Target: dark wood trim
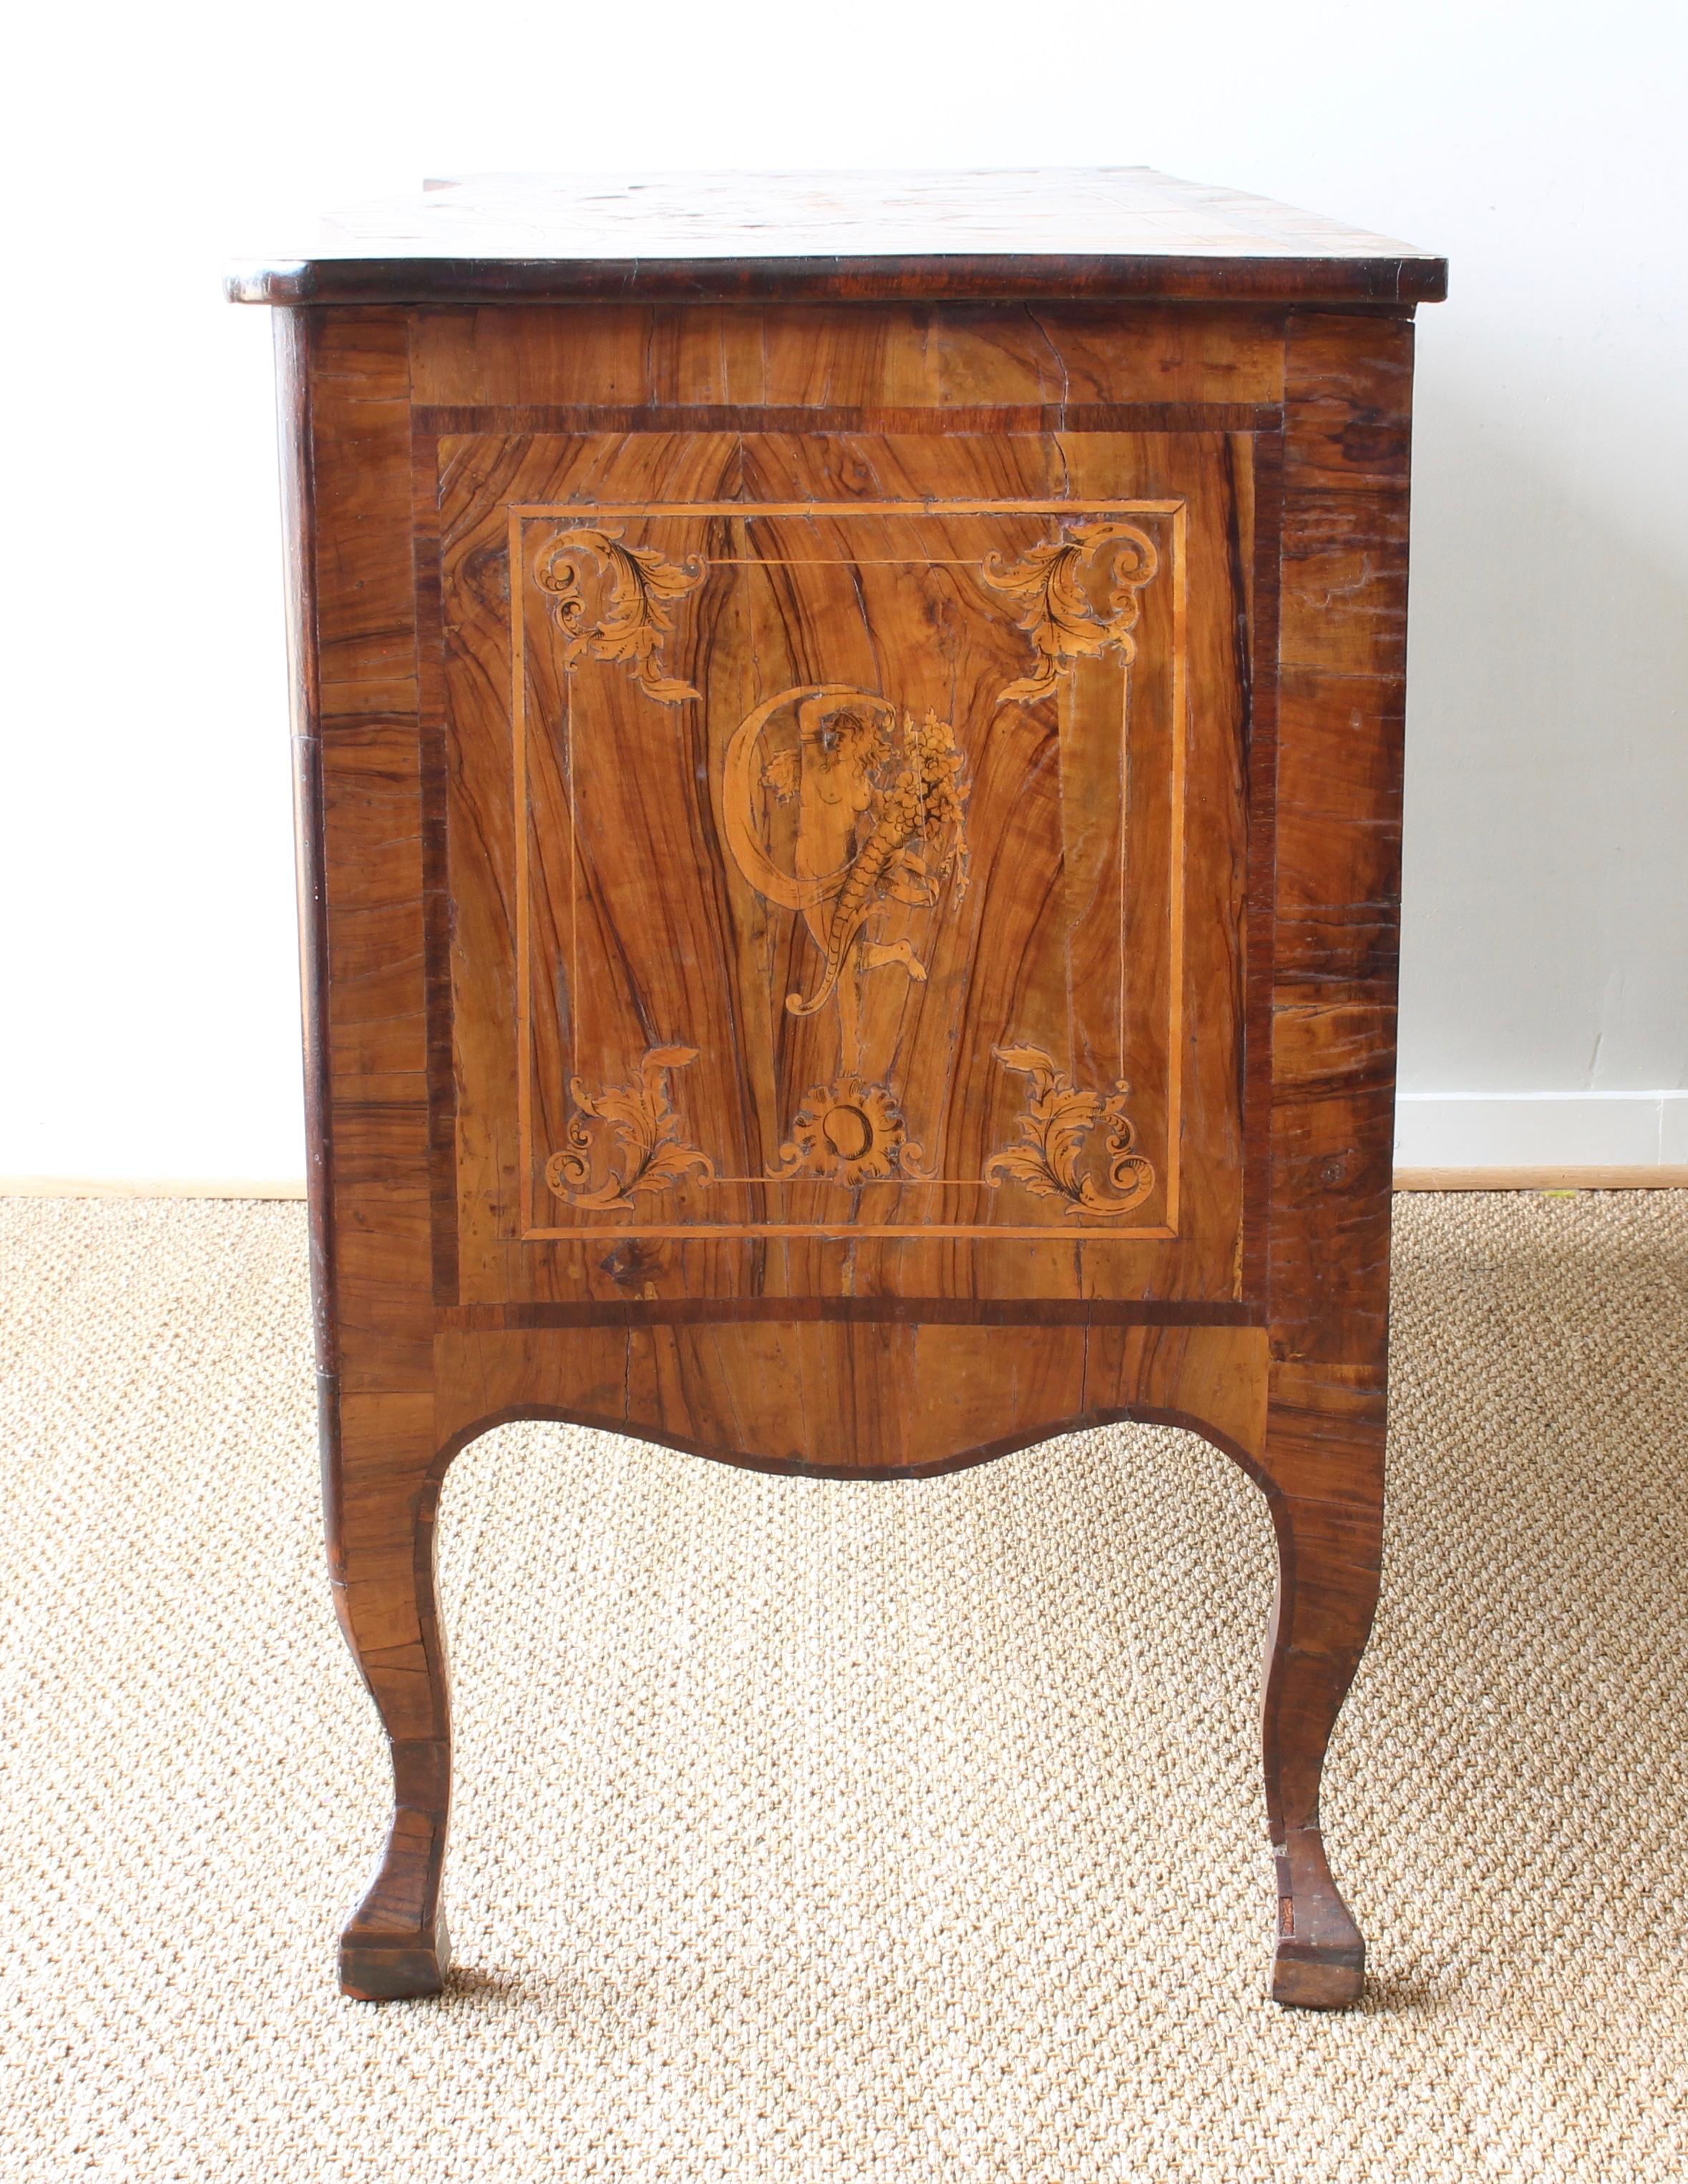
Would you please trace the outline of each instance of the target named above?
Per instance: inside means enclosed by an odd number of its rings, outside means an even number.
[[[1269,1234],[1272,1027],[1276,922],[1275,902],[1280,550],[1283,489],[1283,437],[1281,426],[1254,440],[1255,550],[1251,609],[1243,641],[1247,648],[1249,842],[1245,926],[1242,1110],[1244,1127],[1244,1204],[1242,1285],[1245,1295],[1266,1295]]]
[[[511,407],[417,404],[412,414],[416,431],[438,437],[489,434],[693,433],[707,432],[906,434],[1217,432],[1266,432],[1281,429],[1283,410],[1272,404],[1073,403],[984,406],[928,404],[865,408],[753,404],[528,405]]]
[[[1286,332],[1284,488],[1279,550],[1280,729],[1276,821],[1269,1290],[1275,1357],[1383,1376],[1386,1370],[1398,943],[1400,766],[1404,722],[1406,556],[1413,331],[1321,314],[1290,314]],[[1360,897],[1347,850],[1361,839],[1373,845]]]
[[[280,470],[283,526],[286,628],[293,760],[294,833],[299,920],[306,1173],[314,1343],[319,1376],[338,1374],[339,1317],[335,1301],[332,1110],[327,1018],[329,973],[325,861],[325,829],[316,644],[316,526],[311,445],[310,365],[312,320],[287,309],[275,321]]]
[[[639,1301],[457,1305],[439,1307],[435,1325],[441,1333],[500,1333],[580,1328],[757,1323],[1030,1326],[1256,1326],[1266,1324],[1264,1304],[1235,1301],[982,1300],[865,1296],[746,1299],[667,1298]]]
[[[456,1089],[452,1045],[450,882],[447,833],[448,738],[443,655],[444,638],[439,575],[437,442],[416,425],[413,408],[411,450],[413,548],[416,576],[416,668],[424,903],[424,968],[431,1212],[430,1229],[433,1300],[444,1305],[456,1301],[460,1284],[456,1162]]]
[[[1193,1434],[1232,1458],[1277,1506],[1278,1490],[1250,1453],[1205,1419],[1183,1410],[1139,1404],[1085,1411],[925,1463],[894,1467],[841,1467],[751,1453],[729,1446],[708,1444],[672,1435],[641,1422],[636,1438],[644,1443],[769,1475],[878,1485],[915,1481],[973,1468],[1064,1436],[1125,1422],[1175,1428]],[[551,1405],[523,1403],[488,1413],[450,1437],[436,1457],[430,1478],[434,1503],[446,1470],[457,1454],[486,1433],[505,1424],[533,1422],[567,1424],[627,1437],[626,1421]]]
[[[906,257],[606,259],[338,257],[237,265],[226,275],[226,293],[236,303],[275,305],[417,304],[511,300],[597,300],[621,298],[875,302],[910,298],[930,301],[1156,300],[1311,304],[1370,302],[1400,306],[1443,300],[1447,288],[1447,261],[1434,256],[1031,255],[954,254]]]

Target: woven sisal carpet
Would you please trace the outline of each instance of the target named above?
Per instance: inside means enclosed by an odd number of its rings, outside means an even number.
[[[379,1843],[387,1791],[375,1724],[333,1627],[320,1567],[300,1208],[281,1205],[8,1201],[3,1205],[4,1663],[0,2176],[8,2179],[672,2180],[672,2184],[1132,2184],[1674,2178],[1688,2159],[1688,1194],[1400,1201],[1392,1523],[1383,1613],[1327,1771],[1327,1836],[1372,1951],[1368,2006],[1345,2018],[1281,2013],[1262,1997],[1270,1917],[1252,1708],[1273,1563],[1265,1504],[1217,1452],[1171,1431],[1115,1429],[916,1486],[780,1481],[558,1427],[504,1429],[460,1457],[445,1496],[444,1572],[460,1700],[461,1788],[450,1880],[458,1981],[442,2003],[371,2008],[334,1994],[332,1937]]]

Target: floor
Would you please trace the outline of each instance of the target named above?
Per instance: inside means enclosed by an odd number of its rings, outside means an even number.
[[[459,1702],[461,1789],[449,1881],[459,1970],[441,2001],[373,2008],[336,1995],[333,1936],[379,1845],[387,1794],[376,1724],[334,1629],[321,1568],[301,1208],[282,1202],[17,1201],[0,1202],[3,1741],[0,1741],[0,2176],[13,2180],[606,2180],[839,2184],[1414,2184],[1434,2179],[1666,2180],[1688,2168],[1688,1192],[1411,1196],[1398,1201],[1392,1508],[1383,1612],[1327,1769],[1327,1840],[1372,1952],[1368,2003],[1345,2017],[1280,2012],[1263,1997],[1271,1913],[1252,1719],[1273,1557],[1264,1502],[1220,1454],[1177,1432],[1114,1428],[913,1486],[772,1479],[562,1427],[504,1428],[466,1451],[448,1481],[442,1547]]]

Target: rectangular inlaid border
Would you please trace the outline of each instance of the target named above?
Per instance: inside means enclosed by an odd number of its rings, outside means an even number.
[[[585,1238],[692,1240],[797,1236],[849,1240],[1075,1240],[1087,1244],[1174,1240],[1177,1237],[1182,1112],[1187,776],[1190,728],[1188,671],[1188,503],[1185,499],[1087,499],[1058,500],[1013,499],[904,500],[512,503],[506,510],[511,635],[512,783],[516,873],[517,1141],[520,1241],[569,1242]],[[1049,1226],[947,1223],[764,1223],[539,1226],[534,1203],[529,833],[528,779],[526,639],[522,528],[524,521],[646,520],[680,517],[919,518],[992,514],[1071,517],[1087,515],[1160,515],[1171,517],[1173,535],[1172,844],[1168,892],[1169,949],[1166,1218],[1163,1223],[1065,1231]]]

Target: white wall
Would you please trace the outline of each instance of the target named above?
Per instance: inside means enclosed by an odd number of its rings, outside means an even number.
[[[223,257],[296,242],[301,211],[410,189],[424,172],[518,167],[1148,164],[1297,202],[1449,253],[1455,300],[1421,314],[1403,1047],[1403,1155],[1412,1161],[1688,1158],[1688,802],[1684,150],[1680,103],[1688,42],[1674,5],[1193,0],[1180,7],[789,3],[735,0],[554,8],[293,0],[286,8],[120,8],[31,10],[6,142],[6,606],[4,870],[13,1050],[0,1078],[0,1175],[283,1178],[301,1170],[280,594],[267,315],[224,306],[216,281]]]

